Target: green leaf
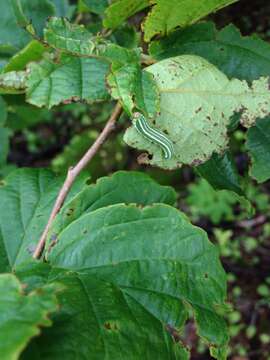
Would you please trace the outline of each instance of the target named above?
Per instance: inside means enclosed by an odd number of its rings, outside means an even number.
[[[96,45],[95,38],[83,25],[71,24],[67,19],[63,18],[52,17],[48,20],[46,28],[44,30],[44,38],[47,43],[54,48],[63,50],[75,55],[86,55],[90,56],[94,52]]]
[[[5,125],[7,118],[7,105],[3,98],[0,95],[0,127],[4,125]]]
[[[225,154],[218,155],[214,153],[210,160],[196,168],[197,172],[209,182],[215,190],[229,190],[234,192],[240,195],[243,195],[243,190],[240,181],[240,177],[237,171],[236,165],[230,153],[226,152]]]
[[[230,78],[233,77],[249,81],[253,81],[261,76],[269,76],[270,72],[270,44],[255,36],[243,37],[240,32],[235,26],[231,24],[218,31],[213,23],[208,22],[206,23],[199,23],[185,29],[174,32],[167,37],[150,43],[150,54],[155,58],[159,60],[174,56],[185,54],[192,54],[201,56],[216,66]]]
[[[54,5],[56,9],[56,15],[60,17],[66,17],[70,15],[70,10],[71,6],[69,4],[69,0],[50,0]]]
[[[24,70],[27,64],[32,61],[36,61],[40,60],[42,56],[46,49],[41,43],[35,40],[33,40],[28,44],[20,51],[11,58],[4,68],[4,72],[16,71],[20,70]]]
[[[238,0],[207,0],[203,1],[197,0],[155,0],[155,4],[147,17],[143,27],[146,41],[150,41],[152,37],[158,34],[165,35],[178,26],[183,27],[194,23],[211,13],[237,1]]]
[[[54,294],[57,287],[49,286],[45,287],[33,292],[26,296],[23,291],[22,285],[13,274],[2,274],[0,277],[0,351],[2,360],[15,360],[19,358],[20,354],[32,337],[40,334],[40,326],[51,326],[51,322],[48,317],[49,314],[57,310],[57,301]]]
[[[238,173],[236,165],[232,156],[230,152],[226,152],[225,154],[217,155],[215,152],[210,159],[205,163],[196,167],[196,171],[216,190],[228,190],[227,194],[223,196],[224,192],[217,192],[217,198],[221,197],[228,198],[237,199],[241,205],[243,210],[245,210],[250,217],[254,215],[254,209],[251,204],[243,190],[240,177]],[[210,192],[212,192],[214,197],[216,197],[214,193],[211,188]],[[235,194],[230,194],[232,192]]]
[[[48,122],[52,116],[47,109],[40,109],[31,105],[24,103],[22,104],[9,104],[9,109],[8,118],[6,126],[13,130],[21,130],[32,127],[37,124],[43,122]]]
[[[105,27],[114,29],[115,28],[122,24],[126,19],[138,12],[142,10],[150,5],[150,0],[116,0],[109,6],[105,12],[106,17],[105,18],[103,23]]]
[[[87,187],[75,197],[71,196],[53,225],[55,243],[48,250],[48,260],[52,266],[64,270],[48,269],[48,282],[59,282],[65,285],[65,290],[59,296],[61,311],[54,319],[54,327],[37,339],[30,347],[26,359],[43,357],[54,358],[76,353],[87,358],[94,353],[102,359],[106,350],[110,359],[118,359],[120,350],[130,359],[136,350],[152,359],[155,354],[161,354],[160,358],[179,359],[188,358],[179,344],[175,344],[165,330],[168,325],[180,331],[187,318],[189,305],[194,313],[199,333],[212,347],[225,348],[228,338],[225,323],[220,311],[224,309],[224,302],[226,294],[225,274],[218,259],[218,251],[209,241],[205,232],[190,224],[185,215],[167,205],[151,205],[157,202],[175,203],[175,193],[171,188],[159,186],[144,174],[120,172],[111,177],[102,179],[95,185]],[[0,244],[4,244],[9,263],[22,276],[32,289],[41,285],[46,272],[45,267],[33,272],[34,280],[30,279],[31,268],[22,275],[22,263],[30,258],[26,250],[29,245],[35,245],[46,222],[59,182],[50,172],[43,170],[19,170],[12,173],[0,188],[0,214]],[[66,346],[68,337],[74,339]],[[136,202],[137,205],[123,205]],[[66,268],[69,274],[63,274]],[[138,331],[138,327],[146,331]]]
[[[139,47],[140,43],[140,33],[136,30],[135,26],[132,26],[128,24],[127,24],[120,27],[113,32],[111,36],[113,42],[114,42],[120,46],[130,49],[134,48]]]
[[[0,49],[5,47],[9,47],[12,53],[13,53],[24,47],[30,40],[30,35],[24,30],[18,26],[16,17],[15,16],[12,3],[13,3],[13,0],[9,0],[4,2],[2,1],[0,5],[0,35],[1,33],[0,42]]]
[[[249,174],[254,178],[260,183],[264,182],[270,178],[270,118],[268,117],[266,118],[257,120],[256,124],[248,130],[247,137],[246,148],[250,154],[252,161]]]
[[[176,201],[176,193],[172,188],[165,186],[160,186],[148,176],[145,174],[137,172],[130,172],[120,171],[115,173],[110,177],[101,178],[94,184],[87,187],[62,208],[61,212],[56,218],[52,226],[49,236],[55,240],[55,234],[57,234],[71,223],[83,215],[103,207],[119,203],[131,204],[134,203],[145,206],[155,203],[163,203],[173,205]]]
[[[204,179],[200,179],[198,183],[190,184],[188,188],[189,190],[189,194],[187,198],[187,204],[190,206],[190,210],[195,220],[202,216],[208,217],[214,224],[218,224],[222,221],[231,221],[234,219],[233,212],[233,207],[239,199],[235,193],[230,191],[225,190],[219,191],[215,191],[213,187]]]
[[[132,112],[135,107],[149,116],[154,116],[158,110],[158,90],[151,74],[146,72],[142,72],[141,68],[140,57],[141,53],[139,49],[135,49],[129,50],[114,44],[102,41],[92,35],[86,30],[84,26],[72,24],[66,19],[52,18],[48,21],[48,25],[44,32],[45,39],[52,47],[66,51],[74,55],[96,57],[95,53],[112,63],[111,64],[111,72],[108,77],[108,83],[113,98],[121,101],[123,106],[127,113],[131,116]]]
[[[6,73],[0,74],[0,94],[16,94],[23,93],[25,92],[26,82],[26,78],[27,76],[25,71],[11,71]]]
[[[30,0],[32,1],[26,0],[9,0],[12,4],[15,17],[19,26],[27,28],[28,26],[33,27],[38,36],[42,36],[44,25],[45,27],[46,19],[50,16],[55,15],[55,11],[56,9],[52,2],[48,0]]]
[[[66,274],[62,272],[57,277],[57,281],[61,283],[66,289],[59,294],[60,312],[54,318],[54,326],[37,338],[21,357],[28,360],[40,358],[56,359],[60,357],[67,359],[72,359],[75,353],[78,359],[84,358],[89,359],[93,357],[100,359],[107,358],[111,360],[126,359],[151,359],[155,358],[173,360],[188,360],[187,352],[181,347],[180,343],[174,343],[164,325],[131,296],[123,291],[119,287],[90,275],[71,273]],[[67,338],[73,340],[67,342]]]
[[[69,56],[62,56],[58,63],[48,60],[44,60],[40,63],[31,63],[28,68],[29,74],[26,84],[27,86],[27,101],[32,104],[39,107],[45,106],[49,108],[64,102],[84,100],[88,102],[99,101],[108,99],[108,93],[106,89],[105,78],[108,72],[108,63],[102,60],[91,58],[80,58]]]
[[[4,165],[6,162],[7,157],[9,149],[9,140],[10,130],[7,128],[0,127],[0,167]]]
[[[57,177],[50,171],[41,169],[20,169],[12,172],[1,184],[0,189],[0,211],[1,215],[0,220],[0,253],[5,254],[5,261],[0,260],[0,271],[4,271],[2,268],[12,270],[19,264],[30,258],[33,250],[37,244],[47,222],[58,192],[63,182],[63,178]],[[84,176],[77,181],[69,196],[69,199],[81,188],[84,182]]]
[[[241,124],[248,127],[255,123],[256,119],[270,113],[270,105],[269,78],[262,78],[255,80],[250,87],[247,82],[236,79],[230,80],[213,65],[199,57],[190,55],[185,55],[161,61],[145,69],[153,75],[159,89],[160,95],[161,113],[154,119],[149,119],[153,126],[166,133],[174,145],[174,156],[168,160],[164,159],[162,149],[157,145],[149,141],[144,137],[132,126],[126,131],[124,139],[127,144],[138,149],[143,149],[153,155],[151,159],[146,155],[140,158],[140,162],[157,166],[168,169],[173,169],[186,164],[195,166],[207,161],[214,152],[218,154],[223,153],[228,144],[227,127],[230,123],[230,117],[236,112],[241,112]]]
[[[49,281],[49,277],[52,270],[51,266],[47,263],[42,261],[37,261],[32,258],[18,266],[15,273],[16,277],[24,284],[27,295],[33,291],[48,285]],[[60,285],[60,281],[57,284],[62,291],[66,291],[64,287]],[[55,282],[51,281],[54,285],[55,287]],[[58,304],[60,305],[58,300]]]
[[[154,117],[159,110],[159,92],[152,74],[142,71],[140,61],[140,51],[137,49],[129,50],[113,44],[106,47],[103,56],[112,62],[111,68],[111,72],[108,77],[108,83],[111,88],[111,94],[113,98],[120,100],[126,112],[131,116],[134,108],[138,108],[141,112],[150,117]]]
[[[6,163],[6,161],[9,149],[9,142],[10,130],[6,128],[2,127],[6,124],[7,116],[7,105],[3,98],[0,95],[0,168],[2,168]]]
[[[114,284],[140,304],[150,313],[163,322],[180,329],[184,324],[187,317],[187,305],[192,307],[200,335],[214,346],[223,347],[227,342],[227,336],[225,323],[217,308],[223,309],[225,296],[225,275],[218,260],[218,251],[209,241],[205,232],[191,225],[187,218],[177,210],[167,205],[155,205],[141,209],[135,206],[117,205],[112,205],[87,213],[53,236],[59,240],[51,249],[48,256],[48,260],[53,266],[87,273]]]
[[[83,0],[82,2],[88,7],[91,12],[101,15],[103,14],[105,10],[108,5],[108,0]]]

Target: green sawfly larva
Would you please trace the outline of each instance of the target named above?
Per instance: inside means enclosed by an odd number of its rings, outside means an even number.
[[[137,131],[141,134],[147,139],[153,143],[156,144],[162,148],[164,154],[164,158],[167,159],[171,159],[172,156],[174,152],[174,149],[172,141],[160,131],[151,127],[144,116],[140,113],[136,112],[133,116],[132,122]]]

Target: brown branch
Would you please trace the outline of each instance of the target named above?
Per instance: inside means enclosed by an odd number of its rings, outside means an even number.
[[[76,165],[76,166],[69,168],[65,181],[59,193],[51,213],[47,224],[42,234],[38,244],[33,254],[33,258],[37,259],[41,257],[43,250],[45,246],[46,240],[48,233],[53,221],[60,210],[75,180],[80,173],[86,166],[94,156],[97,152],[108,136],[113,130],[115,128],[115,124],[118,118],[120,117],[122,110],[120,103],[117,103],[107,123],[102,131],[96,140]]]
[[[251,228],[262,225],[263,224],[267,221],[267,219],[265,215],[260,215],[257,217],[252,219],[239,221],[235,224],[239,227],[244,228]]]
[[[150,56],[146,54],[141,54],[141,62],[146,65],[148,66],[156,63],[158,61],[156,60]]]
[[[74,21],[74,23],[78,25],[81,21],[83,17],[83,14],[82,13],[78,13]]]

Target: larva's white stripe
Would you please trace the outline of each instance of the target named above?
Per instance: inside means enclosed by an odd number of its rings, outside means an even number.
[[[140,118],[137,122],[137,130],[139,130],[145,137],[149,139],[153,142],[159,144],[157,145],[161,146],[164,152],[165,156],[166,159],[171,158],[172,154],[172,149],[173,151],[170,141],[162,134],[161,134],[157,131],[149,127],[145,120],[145,119]]]
[[[165,159],[169,159],[172,157],[174,149],[173,148],[173,144],[170,139],[169,139],[161,132],[157,130],[152,128],[147,122],[145,118],[142,114],[138,113],[134,113],[133,123],[138,132],[139,132],[146,138],[160,146],[163,150]]]
[[[141,122],[142,127],[144,127],[146,131],[148,131],[149,135],[151,133],[153,137],[158,138],[159,138],[162,143],[166,143],[166,144],[169,148],[171,144],[171,142],[166,136],[154,129],[150,127],[147,123],[148,122]]]
[[[165,136],[162,135],[158,132],[152,129],[144,123],[141,122],[140,124],[143,130],[145,136],[146,133],[148,137],[155,142],[157,142],[161,147],[165,147],[167,152],[169,153],[171,152],[170,143]]]

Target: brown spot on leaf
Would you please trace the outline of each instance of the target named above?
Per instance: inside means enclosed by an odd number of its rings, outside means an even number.
[[[109,323],[105,323],[104,326],[107,330],[111,330],[111,324]]]
[[[154,156],[147,154],[149,153],[143,153],[139,155],[137,159],[138,163],[142,165],[147,164],[149,164],[149,162],[152,158]]]
[[[200,159],[194,159],[191,164],[191,166],[196,166],[200,165],[203,161]]]
[[[117,325],[118,324],[114,323],[107,322],[105,323],[104,324],[105,329],[110,330],[118,331],[119,330]]]

